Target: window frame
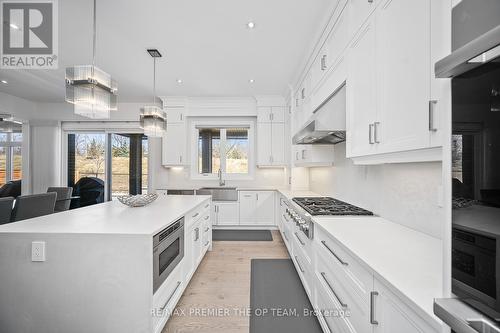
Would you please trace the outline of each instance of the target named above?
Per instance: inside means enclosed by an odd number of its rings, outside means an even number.
[[[19,141],[12,141],[12,133],[8,132],[9,133],[3,133],[7,135],[6,141],[0,141],[0,147],[6,148],[6,152],[5,179],[5,184],[13,180],[13,175],[14,169],[13,165],[14,161],[13,156],[14,156],[13,151],[14,148],[21,148],[21,159],[23,159],[23,140]],[[21,165],[21,172],[23,171],[22,164]],[[23,134],[21,131],[17,133]]]
[[[226,118],[218,120],[200,119],[192,119],[189,126],[191,135],[190,154],[192,162],[190,168],[190,176],[192,180],[217,180],[218,176],[217,173],[205,174],[199,174],[198,172],[199,168],[198,153],[199,128],[218,128],[222,129],[226,128],[248,128],[248,173],[244,174],[226,173],[226,149],[225,145],[226,139],[226,132],[221,130],[221,160],[222,176],[223,180],[253,180],[255,171],[255,121],[249,118],[237,119]]]

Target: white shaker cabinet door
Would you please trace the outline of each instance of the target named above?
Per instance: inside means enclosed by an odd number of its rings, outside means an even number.
[[[430,59],[430,0],[383,0],[375,13],[376,17],[377,82],[379,102],[379,114],[375,130],[377,134],[376,140],[378,153],[389,153],[427,148],[430,140],[429,123],[430,79],[429,73]]]
[[[375,152],[374,125],[377,114],[376,81],[375,21],[372,17],[355,38],[349,49],[349,55],[347,87],[347,153],[347,157],[353,157],[373,154]]]

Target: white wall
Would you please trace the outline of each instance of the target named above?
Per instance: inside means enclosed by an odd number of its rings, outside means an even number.
[[[363,207],[389,220],[442,239],[442,222],[444,218],[444,210],[438,206],[438,195],[442,180],[441,163],[420,163],[392,164],[372,166],[354,166],[351,160],[345,158],[345,143],[335,145],[335,166],[326,168],[310,168],[310,190],[323,195],[332,196],[338,199]]]

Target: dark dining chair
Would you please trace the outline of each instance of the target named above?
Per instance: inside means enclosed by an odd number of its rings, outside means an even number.
[[[14,198],[12,197],[2,197],[4,198],[0,198],[0,225],[4,224],[9,223],[11,222],[11,218]]]
[[[50,187],[47,189],[47,193],[55,192],[57,194],[54,212],[60,212],[68,210],[70,206],[73,189],[72,187]]]
[[[50,214],[54,213],[54,209],[57,195],[54,191],[50,193],[38,194],[22,196],[17,197],[12,214],[11,221],[19,221],[27,219]]]

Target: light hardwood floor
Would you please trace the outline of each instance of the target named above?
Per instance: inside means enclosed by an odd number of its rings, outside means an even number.
[[[280,258],[288,258],[288,252],[278,231],[273,231],[273,241],[253,242],[239,242],[218,241],[213,243],[213,250],[207,253],[186,289],[178,304],[176,310],[165,327],[163,333],[191,332],[230,333],[249,332],[249,318],[244,312],[250,305],[250,267],[251,259]],[[212,313],[200,313],[209,309]],[[215,310],[222,312],[215,315]]]

